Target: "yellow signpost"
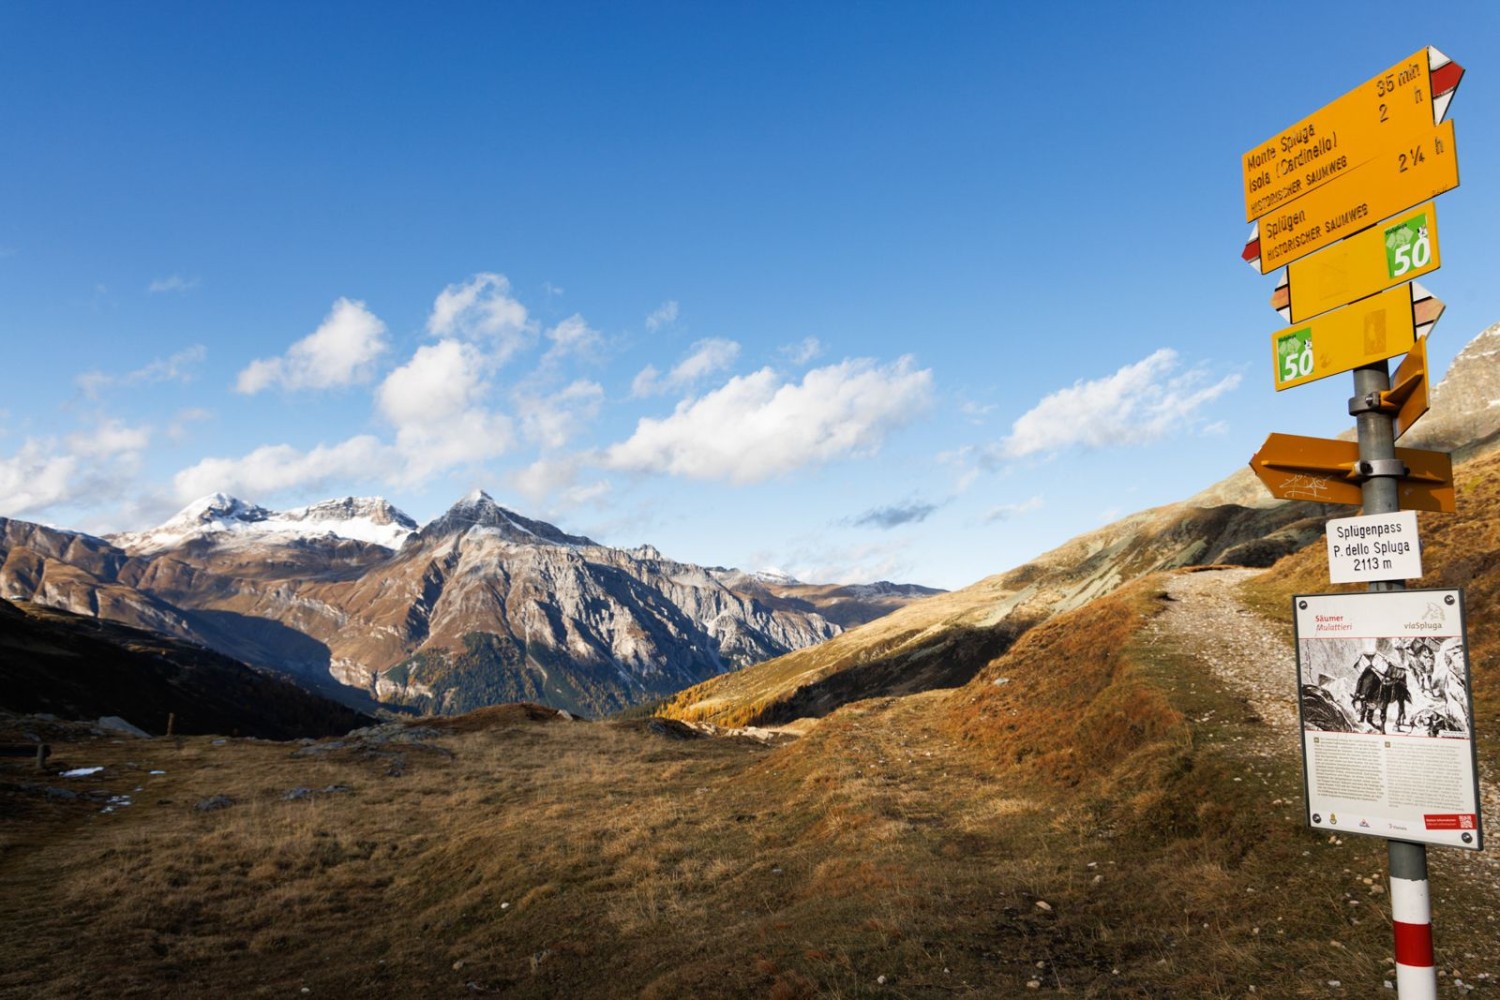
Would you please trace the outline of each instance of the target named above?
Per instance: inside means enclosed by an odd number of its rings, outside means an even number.
[[[1363,504],[1361,483],[1364,479],[1357,442],[1272,433],[1249,462],[1253,471],[1274,496],[1281,499],[1354,505]],[[1405,472],[1398,480],[1397,489],[1401,509],[1453,513],[1455,506],[1451,457],[1446,453],[1396,447],[1395,458],[1405,466]]]
[[[1435,205],[1421,203],[1459,184],[1453,124],[1443,120],[1463,69],[1429,46],[1245,154],[1242,163],[1247,219],[1256,221],[1241,257],[1264,274],[1286,264],[1287,274],[1271,303],[1294,325],[1271,336],[1277,390],[1352,369],[1354,392],[1347,409],[1356,422],[1356,440],[1334,440],[1272,433],[1249,462],[1255,474],[1277,499],[1358,505],[1372,531],[1403,511],[1452,512],[1456,509],[1451,457],[1445,453],[1403,448],[1392,443],[1427,411],[1426,339],[1417,335],[1435,322],[1443,307],[1412,279],[1439,267]],[[1389,839],[1388,849],[1395,944],[1395,986],[1402,1000],[1435,1000],[1437,993],[1425,842]],[[1318,742],[1336,737],[1342,753],[1360,755],[1407,788],[1418,788],[1430,775],[1426,763],[1399,761],[1386,734],[1383,712],[1377,728],[1367,717],[1351,728],[1347,719],[1303,745],[1309,825],[1336,824],[1323,790]],[[1370,546],[1381,559],[1353,569],[1371,573],[1367,605],[1405,586],[1398,563],[1381,555],[1379,540]],[[1359,627],[1328,615],[1328,632],[1357,628],[1353,636],[1390,636],[1429,626],[1427,617],[1415,625],[1381,621],[1374,615]],[[1470,824],[1453,846],[1480,847],[1477,812],[1457,821]],[[1435,810],[1437,800],[1420,796],[1400,801]],[[1386,359],[1407,353],[1392,382]],[[1297,598],[1299,628],[1312,597]],[[1395,810],[1397,795],[1369,799]],[[1324,616],[1306,620],[1312,633],[1323,629]],[[1297,667],[1308,687],[1301,640]],[[1469,800],[1477,803],[1480,792],[1475,778]],[[1393,831],[1416,829],[1391,823]]]
[[[1243,255],[1247,260],[1258,258],[1257,265],[1262,275],[1330,245],[1403,210],[1458,186],[1459,180],[1453,124],[1450,120],[1437,127],[1428,126],[1418,138],[1396,149],[1385,151],[1341,176],[1337,183],[1327,184],[1260,218]]]
[[[1297,323],[1439,269],[1441,263],[1435,205],[1430,201],[1288,265],[1284,280],[1273,295],[1272,303],[1290,323]]]
[[[1360,86],[1256,146],[1241,156],[1247,223],[1265,215],[1351,171],[1388,149],[1415,142],[1440,119],[1434,112],[1429,50],[1425,47]]]
[[[1310,321],[1272,334],[1271,339],[1275,387],[1278,391],[1388,359],[1409,352],[1415,343],[1418,326],[1416,300],[1434,302],[1440,314],[1442,304],[1414,282],[1409,282],[1322,315]]]

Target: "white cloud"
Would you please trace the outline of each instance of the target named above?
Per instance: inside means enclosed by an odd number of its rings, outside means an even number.
[[[52,437],[27,440],[16,454],[0,460],[0,516],[38,515],[50,508],[77,502],[90,506],[112,503],[134,490],[143,453],[152,438],[148,429],[128,426],[118,419],[102,418],[93,429],[73,433],[63,440]]]
[[[1006,521],[1042,509],[1044,500],[1039,496],[1033,496],[1023,501],[1016,503],[998,505],[991,508],[982,516],[983,523],[994,523]]]
[[[728,369],[739,356],[741,346],[734,341],[718,338],[712,338],[699,341],[692,346],[690,354],[672,370],[667,379],[669,388],[675,388],[688,386],[709,375]]]
[[[675,323],[679,314],[679,303],[673,299],[665,302],[645,318],[645,325],[648,330],[654,332],[665,326]]]
[[[349,481],[370,481],[378,471],[391,465],[389,448],[372,435],[361,435],[332,446],[319,445],[306,452],[286,444],[262,446],[238,458],[208,458],[178,472],[173,478],[173,492],[181,504],[217,491],[222,491],[256,501],[277,492],[316,488],[336,482],[345,490]]]
[[[688,353],[664,378],[654,366],[649,365],[636,375],[632,383],[632,395],[639,397],[688,388],[708,376],[728,369],[738,357],[741,349],[737,342],[720,338],[709,338],[694,343]]]
[[[611,446],[603,458],[608,467],[636,472],[661,472],[693,478],[727,480],[739,484],[763,480],[804,466],[877,451],[889,432],[906,424],[931,404],[932,382],[931,370],[914,370],[910,356],[883,367],[861,358],[809,371],[800,384],[786,383],[770,368],[736,378],[703,397],[681,401],[669,418],[640,420],[631,439]]]
[[[79,459],[73,455],[57,454],[47,441],[28,440],[16,454],[8,458],[0,458],[0,516],[18,516],[36,513],[50,506],[68,501],[81,491],[75,480],[79,471]]]
[[[149,429],[127,427],[118,419],[103,420],[92,432],[71,434],[67,441],[69,450],[72,454],[87,458],[97,458],[135,460],[150,442]]]
[[[396,447],[405,464],[405,479],[416,480],[449,467],[500,455],[513,445],[514,435],[510,419],[487,409],[483,402],[490,389],[483,376],[487,361],[478,346],[456,340],[445,340],[420,347],[408,363],[390,372],[377,391],[377,404],[382,414],[397,430]]]
[[[997,404],[981,404],[971,401],[964,401],[960,406],[960,412],[974,425],[981,425],[987,416],[997,408]]]
[[[799,366],[807,364],[819,357],[824,351],[823,344],[815,337],[807,337],[799,343],[783,347],[781,351],[793,364]]]
[[[535,505],[560,504],[564,507],[576,507],[600,501],[610,493],[612,487],[608,480],[580,482],[581,462],[575,455],[561,458],[541,458],[509,477],[509,486]]]
[[[190,382],[195,376],[196,366],[202,363],[208,354],[204,345],[193,345],[164,359],[155,359],[143,367],[122,375],[114,375],[94,370],[76,376],[75,382],[89,399],[97,399],[102,390],[114,386],[133,386],[167,381]]]
[[[834,544],[822,539],[804,539],[779,552],[761,551],[752,556],[751,570],[783,572],[803,582],[854,584],[866,584],[883,580],[909,581],[911,572],[910,543],[906,541],[851,544]]]
[[[564,320],[548,331],[546,335],[553,345],[548,351],[543,359],[544,363],[551,363],[571,355],[576,355],[586,357],[597,357],[603,345],[603,339],[597,330],[591,329],[580,315],[576,314]]]
[[[631,392],[632,396],[639,398],[655,394],[658,390],[660,371],[652,365],[647,365],[632,379]]]
[[[399,473],[400,482],[419,483],[434,475],[459,466],[481,462],[508,452],[515,445],[515,433],[510,417],[477,407],[461,412],[441,425],[417,424],[402,426],[398,431],[395,447],[402,461]]]
[[[199,282],[198,278],[186,279],[177,274],[173,274],[166,278],[152,280],[147,288],[148,293],[185,292],[198,286]]]
[[[282,357],[256,360],[239,373],[236,384],[237,392],[252,395],[276,384],[287,390],[332,388],[368,382],[374,375],[375,362],[387,349],[385,324],[365,307],[363,302],[340,298],[335,302],[328,315],[313,333],[293,344]]]
[[[522,304],[510,296],[510,286],[507,277],[494,273],[479,273],[465,283],[448,285],[437,297],[427,323],[427,331],[436,337],[488,342],[494,362],[499,364],[530,344],[535,337],[535,328]]]
[[[979,450],[971,445],[964,445],[955,449],[939,453],[936,457],[937,462],[953,470],[955,475],[954,492],[962,494],[970,488],[978,477],[981,471]]]
[[[602,387],[590,380],[577,380],[558,392],[546,397],[529,395],[517,397],[517,411],[522,423],[523,433],[528,440],[547,448],[561,448],[576,435],[582,426],[596,418],[605,395]]]
[[[1045,396],[1037,405],[1014,422],[1011,433],[990,451],[992,459],[1015,459],[1042,453],[1052,453],[1071,446],[1090,448],[1144,444],[1163,438],[1187,425],[1202,406],[1239,385],[1240,376],[1232,375],[1205,386],[1206,373],[1199,368],[1176,374],[1179,364],[1176,352],[1162,348],[1140,361],[1123,367],[1108,377],[1080,382]]]
[[[482,353],[472,345],[454,339],[421,346],[408,362],[389,373],[377,390],[377,399],[380,410],[396,426],[416,423],[440,423],[473,405],[488,390],[482,376],[485,364]]]
[[[192,425],[208,422],[214,415],[209,409],[198,407],[192,407],[178,411],[168,425],[166,431],[166,436],[173,442],[180,443],[187,439],[191,431]]]

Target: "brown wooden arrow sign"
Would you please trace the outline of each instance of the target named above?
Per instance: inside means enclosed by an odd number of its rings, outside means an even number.
[[[1361,484],[1364,479],[1356,442],[1272,433],[1249,462],[1252,470],[1276,498],[1358,506],[1363,503]],[[1398,496],[1401,509],[1452,513],[1455,507],[1451,457],[1445,453],[1396,447],[1396,458],[1406,466],[1406,473],[1399,478]]]

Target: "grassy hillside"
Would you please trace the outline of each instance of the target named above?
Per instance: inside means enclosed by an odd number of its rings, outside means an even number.
[[[1149,998],[1370,995],[1390,973],[1381,841],[1314,835],[1301,825],[1295,752],[1265,747],[1265,726],[1186,649],[1143,641],[1142,629],[1165,605],[1155,576],[1035,626],[962,688],[858,702],[833,711],[799,740],[704,739],[667,720],[580,724],[519,706],[302,746],[239,740],[115,741],[53,733],[64,766],[103,765],[90,779],[37,778],[0,761],[0,954],[0,997],[390,996],[637,997],[1001,997],[1031,995]],[[1500,970],[1500,948],[1483,919],[1451,919],[1500,904],[1490,883],[1444,883],[1438,905],[1440,962],[1469,979]],[[101,815],[102,795],[138,788],[132,805]],[[42,784],[101,797],[64,799],[25,789]]]
[[[1032,562],[960,590],[922,600],[819,645],[698,684],[667,699],[654,709],[663,717],[728,726],[775,725],[799,718],[816,718],[851,700],[962,685],[1028,629],[1053,614],[1081,606],[1151,572],[1220,563],[1263,567],[1319,538],[1324,518],[1342,513],[1330,505],[1298,503],[1259,507],[1224,502],[1205,493],[1192,500],[1143,511],[1069,541]]]
[[[881,641],[845,647],[850,663],[786,658],[747,672],[770,698],[719,704],[762,712],[834,686],[837,673],[897,686],[914,670],[949,671],[952,688],[816,705],[802,738],[705,737],[674,719],[572,723],[543,708],[515,706],[371,730],[309,745],[241,739],[128,740],[34,719],[0,719],[0,743],[47,738],[58,754],[45,775],[26,760],[0,758],[0,997],[342,997],[979,998],[1049,995],[1124,999],[1383,996],[1394,974],[1383,840],[1312,832],[1303,825],[1297,744],[1208,666],[1218,632],[1197,639],[1157,629],[1179,579],[1152,572],[1004,634],[1005,613],[1044,591],[1033,568],[909,608],[861,630]],[[1467,588],[1481,771],[1497,774],[1500,559],[1500,456],[1458,468],[1459,513],[1422,516],[1427,585]],[[1433,908],[1442,997],[1500,990],[1500,877],[1488,854],[1433,850]],[[1251,617],[1275,623],[1271,646],[1290,642],[1290,594],[1329,590],[1321,543],[1283,558],[1243,590]],[[1098,586],[1121,561],[1201,560],[1214,546],[1134,548],[1122,537],[1094,537],[1075,553],[1114,551],[1045,593],[1078,595]],[[1304,512],[1259,538],[1283,537],[1317,538]],[[1225,520],[1221,548],[1255,544],[1227,540],[1253,521]],[[84,778],[60,776],[80,765],[104,769]]]

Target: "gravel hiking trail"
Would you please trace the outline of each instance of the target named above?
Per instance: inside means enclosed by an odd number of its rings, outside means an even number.
[[[1296,696],[1297,667],[1290,623],[1272,621],[1244,606],[1239,598],[1239,585],[1263,570],[1234,568],[1180,572],[1165,578],[1166,609],[1147,626],[1146,641],[1172,646],[1197,659],[1238,693],[1242,694],[1267,726],[1266,738],[1244,748],[1248,758],[1286,757],[1300,767],[1298,732],[1300,721]],[[1477,891],[1453,896],[1453,903],[1466,913],[1465,919],[1495,922],[1500,905],[1500,859],[1490,844],[1483,852],[1433,847],[1427,852],[1435,910],[1447,901],[1447,891],[1470,882]],[[1493,773],[1482,771],[1480,789],[1482,817],[1490,837],[1495,835],[1494,823],[1500,822],[1500,792]],[[1301,807],[1301,791],[1293,805]]]

